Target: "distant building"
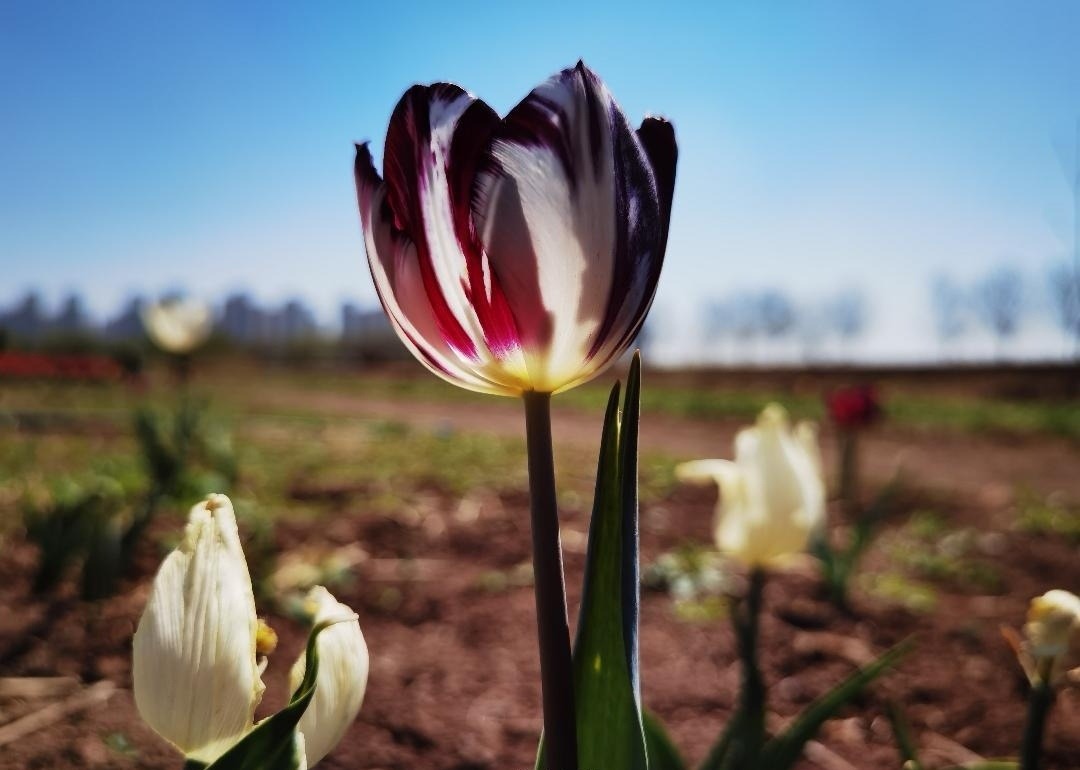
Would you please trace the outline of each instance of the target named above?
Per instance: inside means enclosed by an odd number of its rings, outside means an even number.
[[[118,315],[107,321],[103,330],[106,338],[113,341],[129,341],[141,338],[145,334],[142,322],[142,311],[146,303],[143,297],[135,297],[130,299]]]
[[[379,361],[404,359],[410,356],[394,331],[386,315],[381,308],[366,311],[352,303],[344,303],[341,310],[342,344],[361,359]]]

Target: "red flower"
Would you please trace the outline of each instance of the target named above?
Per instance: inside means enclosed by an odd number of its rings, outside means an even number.
[[[857,429],[865,427],[878,420],[883,413],[875,389],[869,385],[857,385],[838,388],[829,393],[825,398],[828,415],[833,423],[843,429]]]

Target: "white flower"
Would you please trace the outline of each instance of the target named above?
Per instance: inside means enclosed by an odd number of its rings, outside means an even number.
[[[171,298],[150,305],[143,310],[142,315],[143,324],[153,343],[166,352],[177,354],[186,354],[203,344],[212,332],[212,315],[209,307],[202,302],[192,299]]]
[[[805,550],[811,535],[823,525],[825,513],[825,488],[815,427],[808,423],[800,423],[792,432],[785,409],[772,403],[760,415],[755,426],[739,431],[735,441],[735,461],[703,460],[681,464],[677,469],[678,478],[691,481],[715,481],[720,487],[715,533],[717,546],[723,552],[751,566],[762,566],[782,560]]]
[[[317,585],[308,593],[307,600],[312,607],[314,624],[334,622],[321,632],[316,641],[319,665],[314,696],[298,725],[304,743],[308,766],[314,765],[335,747],[355,718],[361,706],[366,688],[369,666],[368,650],[355,613],[347,606],[339,602],[323,587]],[[295,691],[303,678],[306,669],[303,654],[292,667],[290,687]]]
[[[1055,589],[1033,599],[1030,604],[1024,631],[1031,655],[1036,658],[1057,658],[1068,652],[1074,634],[1080,634],[1080,598],[1066,590]]]
[[[192,509],[182,542],[163,562],[153,584],[152,592],[134,637],[133,665],[134,697],[141,716],[152,728],[189,757],[209,764],[252,728],[254,712],[264,690],[256,657],[257,619],[250,578],[240,542],[233,507],[226,495],[212,495]]]

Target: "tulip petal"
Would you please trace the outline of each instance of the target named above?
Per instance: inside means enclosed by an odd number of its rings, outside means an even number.
[[[475,366],[465,363],[440,330],[420,273],[415,246],[408,235],[395,226],[393,213],[387,201],[388,187],[380,178],[371,161],[371,155],[366,145],[357,145],[355,173],[361,221],[364,232],[370,270],[377,294],[397,334],[417,359],[437,375],[457,385],[478,391],[505,395],[514,393],[495,381],[481,376]]]
[[[182,544],[166,558],[154,581],[151,595],[134,637],[133,664],[134,697],[140,714],[152,728],[194,760],[210,763],[252,728],[254,712],[264,690],[256,660],[255,641],[257,622],[251,584],[230,500],[223,495],[213,495],[192,509]]]
[[[351,609],[337,601],[324,587],[316,586],[309,593],[307,599],[315,607],[314,620],[315,624],[340,620],[322,631],[316,642],[319,659],[315,694],[297,726],[303,738],[308,766],[313,766],[336,746],[354,720],[362,704],[368,678],[369,660],[367,646],[355,615]],[[290,676],[292,689],[298,687],[303,679],[305,668],[305,657],[301,656],[293,666]]]
[[[536,389],[561,389],[594,376],[609,360],[634,313],[622,311],[624,305],[640,306],[642,295],[651,295],[655,285],[644,285],[655,261],[661,259],[658,197],[650,163],[639,140],[600,79],[580,63],[544,82],[511,111],[495,134],[486,160],[481,163],[474,189],[473,210],[477,228],[490,259],[492,270],[505,292],[516,319],[529,374]]]
[[[389,203],[399,227],[414,240],[420,271],[440,329],[454,348],[476,360],[489,353],[499,359],[519,357],[519,336],[507,300],[492,272],[473,224],[470,205],[472,185],[477,163],[501,120],[489,106],[454,84],[438,83],[428,86],[414,86],[400,99],[389,124],[384,163]]]

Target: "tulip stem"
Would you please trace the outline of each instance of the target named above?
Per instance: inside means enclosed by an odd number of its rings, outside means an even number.
[[[528,392],[524,395],[530,489],[534,579],[542,689],[546,770],[577,770],[576,725],[571,652],[555,484],[550,415],[550,393]]]
[[[1054,689],[1050,682],[1053,659],[1047,659],[1048,663],[1043,665],[1031,687],[1028,703],[1028,712],[1022,742],[1020,756],[1020,770],[1038,770],[1040,766],[1043,736],[1047,717],[1055,698]]]
[[[738,746],[734,748],[737,758],[733,766],[752,765],[756,762],[765,739],[765,722],[766,690],[759,663],[758,648],[760,618],[766,573],[761,567],[752,567],[749,576],[749,583],[745,597],[734,606],[732,616],[735,629],[737,646],[741,661],[741,689],[739,705],[743,727]]]

